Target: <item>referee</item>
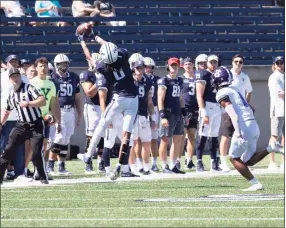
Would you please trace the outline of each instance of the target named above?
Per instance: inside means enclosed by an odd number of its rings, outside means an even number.
[[[15,108],[17,112],[17,122],[15,127],[13,128],[9,137],[9,141],[0,157],[0,183],[4,182],[3,181],[5,171],[11,159],[12,159],[16,156],[17,148],[27,140],[25,139],[30,139],[32,147],[34,163],[39,173],[41,182],[44,184],[48,184],[48,179],[44,164],[43,153],[42,154],[43,142],[44,123],[41,115],[41,111],[39,107],[45,105],[45,99],[36,88],[29,84],[23,82],[19,70],[16,68],[11,68],[8,73],[9,77],[9,81],[13,84],[15,90],[10,93],[2,112],[0,126],[0,133],[3,125],[6,122],[11,110]]]

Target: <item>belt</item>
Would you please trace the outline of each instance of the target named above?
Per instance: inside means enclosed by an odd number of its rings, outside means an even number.
[[[66,105],[62,107],[59,108],[66,110],[64,111],[69,111],[74,108],[72,105]]]

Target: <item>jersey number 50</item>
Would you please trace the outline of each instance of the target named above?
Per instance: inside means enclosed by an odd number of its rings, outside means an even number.
[[[73,90],[73,88],[71,84],[60,84],[60,96],[72,96]]]

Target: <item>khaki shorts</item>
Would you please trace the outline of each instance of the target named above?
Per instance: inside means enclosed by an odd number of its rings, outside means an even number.
[[[271,135],[274,136],[278,137],[282,135],[282,133],[284,137],[285,127],[285,121],[284,117],[277,117],[273,116],[271,119]]]

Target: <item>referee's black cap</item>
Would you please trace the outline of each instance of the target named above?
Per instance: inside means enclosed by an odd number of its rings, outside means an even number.
[[[16,68],[10,68],[8,73],[9,77],[13,75],[14,74],[20,74],[20,71]]]

